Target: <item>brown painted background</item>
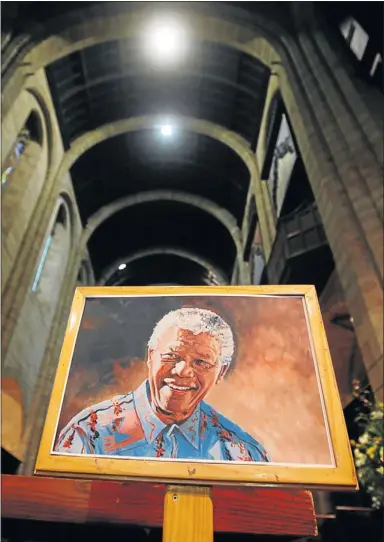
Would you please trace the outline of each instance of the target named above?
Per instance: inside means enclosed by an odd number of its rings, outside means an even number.
[[[177,297],[173,296],[160,298],[122,298],[93,299],[87,301],[73,358],[61,415],[59,422],[59,430],[79,411],[92,404],[135,389],[146,377],[145,351],[147,341],[156,322],[169,310],[183,306],[197,306],[214,310],[226,319],[234,330],[236,346],[235,360],[225,380],[213,390],[206,400],[222,413],[263,443],[274,461],[287,463],[330,464],[330,455],[302,301],[300,298],[258,297]]]

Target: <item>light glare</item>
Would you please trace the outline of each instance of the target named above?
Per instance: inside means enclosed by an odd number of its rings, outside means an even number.
[[[147,30],[146,47],[148,56],[150,61],[163,65],[171,65],[185,59],[187,48],[187,44],[188,40],[186,31],[183,25],[176,19],[164,19],[152,24]]]
[[[173,127],[170,125],[163,125],[162,127],[161,125],[160,131],[162,135],[167,137],[172,136],[173,132]]]
[[[118,271],[119,269],[120,271],[125,269],[126,268],[126,264],[124,262],[122,265],[121,263],[118,267]]]

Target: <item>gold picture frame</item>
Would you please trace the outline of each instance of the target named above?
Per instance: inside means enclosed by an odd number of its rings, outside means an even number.
[[[100,478],[124,480],[130,479],[199,484],[237,484],[352,490],[357,488],[357,480],[342,408],[316,292],[314,286],[301,286],[282,285],[276,286],[176,287],[82,287],[76,289],[57,370],[34,473],[41,475],[87,478]],[[241,298],[246,299],[264,298],[287,299],[286,303],[291,303],[292,298],[301,299],[305,316],[318,387],[318,391],[326,429],[331,460],[329,464],[296,464],[280,462],[263,463],[259,462],[201,461],[186,459],[126,458],[96,455],[74,455],[54,452],[53,448],[57,433],[58,423],[68,382],[71,364],[81,327],[84,309],[88,299],[127,298],[174,298]]]

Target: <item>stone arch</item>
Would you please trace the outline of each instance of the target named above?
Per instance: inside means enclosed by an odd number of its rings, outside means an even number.
[[[177,117],[177,126],[182,129],[210,137],[229,147],[245,164],[250,174],[250,183],[254,188],[256,203],[259,208],[264,208],[264,201],[260,183],[260,177],[255,156],[248,144],[242,137],[233,132],[211,122],[187,117]],[[108,124],[85,134],[74,141],[64,158],[56,178],[61,178],[79,157],[96,144],[108,138],[128,132],[148,129],[152,129],[162,122],[162,116],[150,116],[133,117]],[[260,222],[267,247],[269,234],[265,226],[265,213],[260,212]],[[242,283],[248,283],[249,279],[242,260],[239,255]]]
[[[84,248],[94,232],[103,222],[116,213],[122,210],[136,205],[153,202],[164,201],[173,201],[193,206],[211,215],[217,220],[226,228],[232,239],[236,248],[236,259],[243,278],[246,271],[242,255],[243,251],[242,235],[241,231],[237,224],[235,217],[215,203],[205,198],[180,191],[153,190],[153,191],[142,192],[137,194],[119,199],[105,206],[91,216],[83,232],[81,243]]]
[[[167,254],[179,256],[196,263],[208,270],[214,271],[222,286],[229,283],[228,277],[226,277],[225,273],[211,262],[192,252],[177,247],[159,246],[143,250],[141,250],[129,255],[124,258],[120,258],[114,262],[104,271],[98,284],[101,285],[105,285],[115,272],[119,265],[124,263],[127,264],[149,256]]]
[[[131,132],[156,128],[162,124],[164,119],[161,115],[146,115],[148,116],[131,117],[107,124],[89,132],[79,137],[71,144],[71,148],[67,151],[57,176],[59,177],[64,175],[78,158],[93,146],[109,138],[126,133]],[[251,175],[255,173],[256,166],[254,154],[245,140],[234,132],[212,122],[188,117],[178,116],[175,120],[179,129],[207,136],[229,147],[245,164]]]
[[[210,214],[220,222],[229,232],[238,251],[242,251],[242,240],[240,230],[233,215],[215,203],[205,198],[180,191],[158,190],[152,190],[139,193],[119,199],[103,207],[93,215],[89,219],[85,228],[83,236],[83,242],[88,242],[94,231],[106,220],[114,214],[122,210],[132,206],[147,203],[161,201],[173,201],[193,206],[198,208]]]

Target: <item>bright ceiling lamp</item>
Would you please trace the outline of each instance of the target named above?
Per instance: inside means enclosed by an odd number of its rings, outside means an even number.
[[[165,137],[169,137],[173,135],[173,126],[170,124],[165,124],[161,126],[160,127],[160,133]]]
[[[188,38],[186,29],[182,22],[175,17],[163,17],[153,21],[146,30],[145,43],[145,48],[149,61],[159,66],[171,66],[179,63],[184,60],[187,52],[188,44]]]
[[[122,271],[123,270],[128,266],[124,263],[123,263],[118,266],[118,270]]]
[[[159,115],[156,122],[155,121],[154,127],[157,132],[163,140],[176,140],[175,136],[177,132],[177,121],[172,114],[168,114],[164,115]]]

